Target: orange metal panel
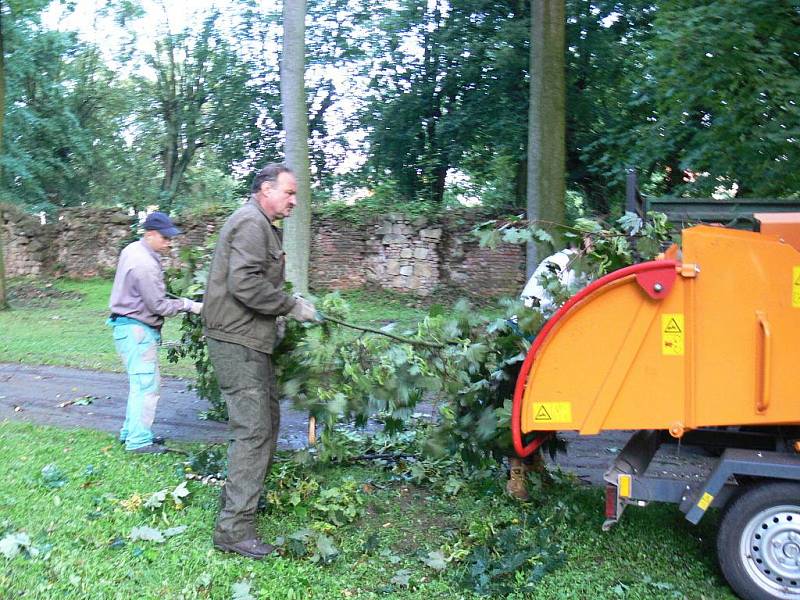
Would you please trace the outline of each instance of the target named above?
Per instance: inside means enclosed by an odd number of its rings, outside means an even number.
[[[760,232],[765,235],[773,235],[782,239],[787,243],[793,246],[796,250],[800,251],[800,212],[794,212],[792,213],[756,213],[752,216],[760,223]]]
[[[703,426],[800,423],[800,391],[790,376],[800,363],[800,252],[775,237],[702,225],[683,231],[683,264],[641,266],[646,272],[633,267],[593,284],[556,314],[534,343],[523,369],[515,398],[515,419],[515,446],[521,450],[521,433],[567,429],[590,435],[604,429],[667,429],[679,436],[687,429]],[[661,284],[670,268],[679,276],[665,288]]]

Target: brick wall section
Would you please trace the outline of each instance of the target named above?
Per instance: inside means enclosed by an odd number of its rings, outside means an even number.
[[[523,246],[503,244],[494,249],[482,248],[475,242],[464,242],[463,238],[449,237],[443,253],[441,284],[446,288],[461,291],[468,294],[484,297],[489,296],[519,295],[525,283],[525,255]]]
[[[525,254],[523,246],[503,245],[494,250],[480,248],[469,232],[475,223],[487,219],[487,215],[473,212],[451,214],[435,222],[422,217],[412,218],[399,213],[388,214],[361,225],[329,218],[315,217],[313,221],[310,284],[313,290],[350,289],[371,285],[388,290],[412,293],[421,296],[432,296],[442,289],[483,297],[518,294],[524,283]],[[119,253],[126,243],[134,238],[132,228],[135,218],[117,209],[75,208],[63,210],[56,222],[40,225],[37,217],[30,216],[12,207],[0,208],[0,231],[3,235],[7,275],[63,275],[80,278],[113,273]],[[174,220],[185,234],[176,239],[172,255],[165,262],[165,266],[178,265],[180,246],[205,244],[221,227],[227,215],[216,213],[185,215]]]
[[[500,244],[494,249],[482,248],[470,231],[479,223],[492,216],[484,213],[472,213],[467,215],[458,214],[444,218],[442,224],[445,233],[441,250],[441,285],[446,288],[481,297],[491,296],[518,295],[525,283],[525,266],[526,258],[524,246],[511,244]]]
[[[313,226],[310,262],[309,284],[312,289],[338,289],[343,290],[363,287],[369,278],[369,271],[372,267],[367,264],[367,231],[362,227],[349,223],[328,219],[319,219],[314,222]]]

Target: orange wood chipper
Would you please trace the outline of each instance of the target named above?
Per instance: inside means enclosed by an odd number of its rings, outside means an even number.
[[[744,598],[800,598],[800,213],[755,215],[762,225],[758,233],[708,226],[691,227],[682,232],[682,248],[672,247],[660,260],[629,266],[592,282],[557,311],[535,339],[523,365],[515,391],[511,430],[519,456],[529,456],[552,432],[572,430],[587,436],[606,430],[636,431],[606,473],[606,529],[616,522],[628,504],[643,505],[652,500],[678,503],[689,521],[697,524],[709,507],[723,507],[717,543],[720,566],[731,587]],[[676,441],[720,448],[721,454],[708,478],[694,483],[648,476],[647,467],[662,442]]]

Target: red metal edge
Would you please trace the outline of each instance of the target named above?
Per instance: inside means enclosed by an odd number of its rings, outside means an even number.
[[[636,274],[636,280],[640,287],[653,299],[659,300],[667,296],[671,290],[677,277],[676,269],[670,265],[665,265],[660,268],[641,272]]]
[[[523,444],[521,427],[522,409],[522,400],[528,377],[535,356],[547,337],[558,321],[562,318],[577,304],[605,285],[626,277],[659,270],[670,269],[674,272],[679,261],[673,260],[660,260],[636,264],[618,270],[608,274],[596,280],[569,299],[547,322],[537,336],[530,348],[522,365],[516,384],[513,398],[511,422],[513,445],[517,455],[523,458],[533,453],[553,432],[543,432],[527,445]]]

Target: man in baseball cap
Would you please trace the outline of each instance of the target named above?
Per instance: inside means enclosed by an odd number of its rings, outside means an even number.
[[[171,238],[182,233],[174,224],[167,214],[159,211],[154,211],[147,216],[143,224],[143,229],[146,231],[156,231],[165,237]]]
[[[109,304],[111,315],[108,323],[113,327],[115,347],[123,362],[129,377],[129,392],[125,420],[120,432],[120,441],[124,443],[126,450],[136,453],[162,453],[167,451],[161,438],[154,437],[151,430],[160,393],[160,377],[158,363],[158,349],[161,339],[160,332],[165,317],[173,316],[182,311],[200,314],[203,304],[186,298],[171,299],[167,297],[160,254],[168,254],[173,237],[181,233],[164,212],[152,212],[142,224],[145,231],[141,239],[128,245],[120,254]]]

